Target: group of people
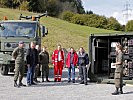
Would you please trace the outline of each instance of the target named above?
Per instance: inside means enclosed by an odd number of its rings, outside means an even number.
[[[89,63],[89,58],[87,53],[85,53],[85,49],[84,51],[83,47],[80,47],[79,51],[77,54],[73,47],[71,47],[70,50],[67,55],[66,60],[66,66],[68,69],[68,82],[69,82],[73,81],[71,82],[75,83],[75,67],[77,66],[79,69],[79,73],[81,80],[81,82],[79,83],[87,85],[87,66]],[[54,67],[54,81],[57,82],[57,81],[60,82],[61,80],[62,75],[62,71],[64,64],[64,54],[61,48],[61,44],[60,46],[59,44],[57,50],[54,51],[52,55],[52,60]],[[72,81],[71,78],[71,69],[72,71]]]
[[[42,82],[44,82],[44,73],[45,71],[46,81],[49,82],[50,82],[48,78],[49,74],[49,54],[47,51],[45,46],[40,49],[40,47],[33,42],[30,43],[30,47],[27,51],[26,57],[27,73],[27,87],[28,86],[35,85],[34,81],[37,82],[38,71],[40,67],[41,69],[41,74]],[[79,75],[81,79],[80,84],[84,84],[87,85],[87,67],[89,63],[89,59],[88,55],[83,48],[84,47],[80,47],[79,52],[76,52],[72,46],[70,49],[70,50],[67,55],[66,60],[66,66],[68,69],[68,83],[72,81],[74,84],[75,82],[75,67],[77,66],[79,69]],[[25,65],[24,57],[25,53],[24,46],[24,42],[22,41],[20,41],[18,47],[14,49],[12,55],[15,60],[15,66],[14,83],[14,87],[26,86],[26,85],[23,84],[22,81],[24,75]],[[123,62],[123,56],[122,47],[120,44],[116,44],[116,63],[112,64],[115,66],[116,66],[114,78],[115,79],[115,83],[116,91],[111,95],[118,95],[119,93],[123,94],[123,81],[122,77],[123,73],[123,66],[122,68]],[[54,68],[54,82],[61,82],[62,72],[64,64],[64,53],[61,47],[61,45],[58,45],[56,50],[53,52],[52,57],[52,61]],[[19,76],[19,83],[17,83],[18,78]],[[72,71],[72,79],[71,76],[71,69]],[[119,91],[120,88],[120,93]]]
[[[15,60],[15,66],[14,83],[14,87],[26,86],[26,85],[22,83],[22,81],[24,74],[25,70],[26,69],[27,69],[27,82],[27,86],[35,85],[35,82],[39,82],[37,80],[38,72],[39,74],[39,69],[41,69],[41,74],[42,82],[44,82],[44,73],[46,77],[46,81],[49,82],[48,78],[49,72],[49,65],[48,67],[49,61],[49,54],[46,50],[46,49],[45,45],[42,49],[42,52],[39,45],[37,45],[33,42],[30,43],[30,47],[27,51],[26,56],[26,62],[27,68],[26,68],[25,68],[25,59],[24,61],[25,54],[24,43],[25,42],[21,41],[20,40],[19,45],[17,48],[15,48],[12,54],[12,56]],[[19,79],[19,83],[17,83],[18,77]]]
[[[30,43],[30,47],[29,48],[26,52],[26,64],[27,68],[26,68],[25,67],[25,61],[24,59],[25,55],[24,42],[22,41],[20,41],[18,47],[13,50],[12,56],[15,60],[15,66],[14,83],[14,87],[26,86],[26,85],[22,83],[22,80],[24,75],[25,69],[28,69],[27,70],[27,86],[36,85],[36,82],[40,82],[37,80],[38,72],[39,74],[39,69],[41,70],[41,74],[42,82],[44,82],[44,76],[46,77],[46,81],[49,82],[50,82],[48,78],[49,74],[49,54],[47,51],[45,46],[42,47],[42,50],[41,50],[39,45],[37,45],[33,42]],[[87,66],[89,63],[89,59],[88,55],[83,48],[84,47],[80,47],[79,51],[77,54],[73,47],[71,47],[70,50],[67,55],[66,60],[66,66],[68,69],[68,83],[72,81],[74,84],[75,82],[75,67],[77,66],[79,69],[79,73],[81,80],[81,82],[79,83],[87,85]],[[54,82],[61,82],[62,75],[62,71],[64,66],[64,52],[61,47],[61,45],[58,45],[56,50],[53,52],[52,57],[52,61],[54,68]],[[71,69],[72,71],[72,80],[71,77]],[[19,77],[19,82],[17,82],[18,80]]]

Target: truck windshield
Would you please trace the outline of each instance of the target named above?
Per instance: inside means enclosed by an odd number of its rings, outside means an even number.
[[[1,37],[34,37],[35,35],[36,30],[35,32],[36,28],[36,23],[32,23],[20,22],[4,22],[3,24],[2,22],[2,26],[4,26],[4,30],[0,30],[0,33]]]

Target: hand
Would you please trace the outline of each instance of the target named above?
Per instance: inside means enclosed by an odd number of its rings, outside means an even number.
[[[39,68],[39,64],[38,65],[37,63],[36,68]]]
[[[66,68],[68,68],[68,65],[66,65]]]
[[[88,66],[89,65],[86,65],[86,69]]]
[[[113,63],[112,66],[115,66],[117,64]]]
[[[27,64],[27,67],[30,67],[30,64]]]

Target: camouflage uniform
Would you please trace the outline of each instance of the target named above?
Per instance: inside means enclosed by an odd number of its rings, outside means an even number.
[[[12,54],[12,55],[15,60],[15,70],[14,81],[17,81],[19,76],[19,83],[21,83],[24,75],[25,64],[24,61],[24,48],[20,48],[18,47],[16,48],[15,48]]]
[[[115,71],[115,77],[114,75],[115,83],[115,87],[118,88],[122,88],[123,86],[123,78],[122,80],[123,72],[123,68],[122,63],[121,65],[117,65]],[[121,52],[119,52],[116,57],[116,62],[123,62],[123,53]]]
[[[41,52],[39,55],[40,62],[41,66],[41,73],[42,71],[41,77],[42,75],[42,82],[44,78],[44,73],[45,71],[46,81],[48,81],[49,71],[49,65],[48,67],[49,61],[49,54],[46,50],[45,52]]]

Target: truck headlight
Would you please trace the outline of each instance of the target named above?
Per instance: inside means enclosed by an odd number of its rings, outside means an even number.
[[[17,43],[5,43],[5,48],[15,48],[19,45]]]
[[[10,43],[6,43],[5,46],[9,48],[11,47],[11,44]]]

